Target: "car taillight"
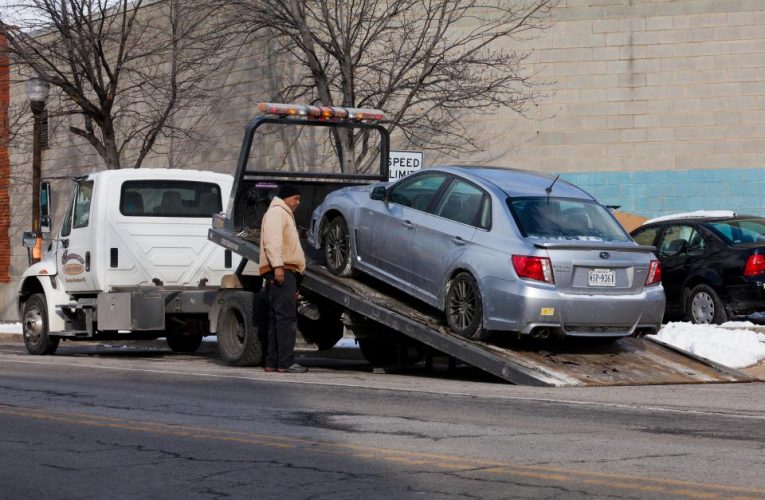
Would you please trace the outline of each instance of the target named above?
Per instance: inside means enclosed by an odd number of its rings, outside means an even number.
[[[647,278],[645,284],[647,286],[651,285],[655,285],[661,283],[662,275],[660,262],[657,260],[651,260],[650,263]]]
[[[759,254],[753,254],[749,256],[749,257],[745,265],[744,272],[744,276],[755,276],[765,274],[765,255]]]
[[[529,256],[512,255],[512,263],[516,272],[520,278],[530,279],[554,284],[554,279],[550,258]]]

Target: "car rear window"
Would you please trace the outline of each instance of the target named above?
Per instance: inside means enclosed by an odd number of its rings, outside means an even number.
[[[535,198],[508,198],[507,203],[520,230],[525,237],[543,239],[583,240],[600,241],[631,241],[628,235],[606,208],[594,201],[563,198],[533,197]]]
[[[185,181],[151,180],[127,181],[122,184],[120,203],[120,211],[124,216],[177,217],[209,217],[222,210],[221,190],[217,184],[212,183]]]
[[[728,244],[744,244],[765,241],[765,219],[737,219],[725,221],[717,221],[705,223],[710,228]]]

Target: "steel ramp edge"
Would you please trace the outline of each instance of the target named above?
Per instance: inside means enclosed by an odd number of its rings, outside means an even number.
[[[590,386],[645,385],[736,382],[753,381],[746,375],[676,349],[667,348],[659,343],[635,338],[624,338],[607,344],[576,346],[535,345],[532,350],[519,345],[498,345],[503,339],[496,339],[491,343],[468,340],[451,334],[438,318],[352,278],[338,278],[321,267],[311,266],[302,285],[309,290],[342,304],[349,309],[390,327],[433,348],[515,384],[543,386]]]
[[[704,357],[695,354],[664,342],[653,336],[648,336],[643,338],[664,348],[677,353],[681,355],[692,359],[715,370],[724,376],[730,377],[729,382],[755,382],[757,379],[739,370],[726,366]]]
[[[329,277],[326,273],[319,273],[313,268],[306,271],[302,287],[342,305],[350,310],[400,332],[437,350],[515,384],[537,386],[561,386],[578,385],[577,381],[557,373],[548,371],[541,367],[523,367],[487,348],[485,344],[470,341],[435,328],[390,307],[369,299],[369,295],[357,293],[358,282],[350,278]],[[388,299],[392,305],[404,305],[393,299]],[[375,295],[379,295],[374,289],[368,288]]]

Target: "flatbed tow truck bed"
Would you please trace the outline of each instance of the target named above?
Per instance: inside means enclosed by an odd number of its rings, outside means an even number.
[[[535,386],[593,386],[749,382],[754,380],[748,375],[650,339],[629,337],[607,343],[566,342],[561,344],[535,341],[492,339],[492,343],[470,340],[451,334],[438,313],[427,306],[406,298],[371,279],[340,278],[328,272],[323,266],[309,262],[301,288],[313,294],[326,298],[348,310],[397,331],[438,351],[515,384]],[[230,230],[212,228],[209,239],[257,263],[259,252],[257,243],[243,239]]]

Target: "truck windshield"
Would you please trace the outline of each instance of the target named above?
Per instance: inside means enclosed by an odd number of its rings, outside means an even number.
[[[122,186],[120,200],[120,211],[124,216],[163,217],[204,217],[208,218],[222,210],[221,190],[217,184],[200,182],[162,180],[125,181]]]
[[[551,239],[605,241],[613,241],[624,242],[631,240],[625,231],[611,215],[606,208],[596,202],[588,200],[539,197],[531,198],[508,198],[507,203],[520,230],[526,238]]]

